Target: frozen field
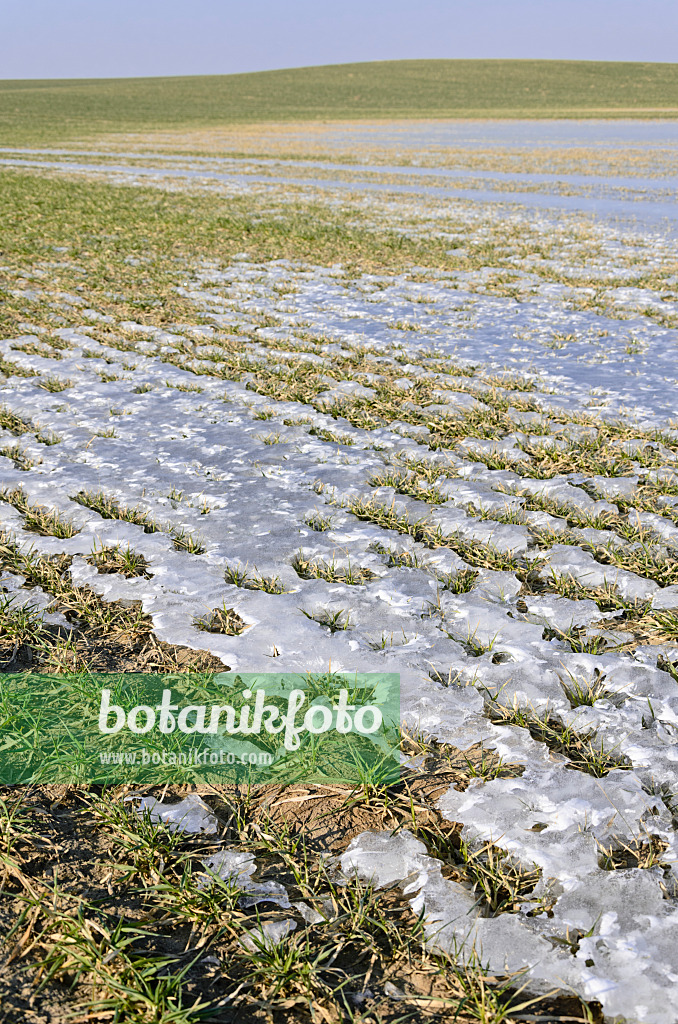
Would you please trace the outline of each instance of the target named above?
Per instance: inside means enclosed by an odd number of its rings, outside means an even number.
[[[274,217],[302,201],[340,212],[357,230],[435,241],[448,262],[351,271],[342,263],[257,258],[246,245],[228,261],[205,254],[181,269],[182,320],[157,323],[98,305],[90,296],[87,263],[58,250],[26,267],[4,266],[7,294],[26,311],[20,330],[0,343],[3,362],[0,525],[19,553],[2,578],[6,596],[44,610],[46,623],[68,625],[58,601],[16,569],[21,552],[68,556],[71,580],[110,602],[140,602],[158,641],[212,654],[230,668],[250,671],[399,670],[407,729],[462,750],[481,744],[515,769],[442,794],[438,807],[470,843],[506,850],[516,868],[539,876],[518,907],[489,913],[468,886],[447,876],[410,833],[357,836],[341,865],[391,880],[409,876],[414,909],[425,911],[429,937],[442,948],[474,947],[496,975],[525,969],[530,991],[567,990],[601,1005],[605,1017],[660,1024],[677,1021],[678,941],[678,424],[675,125],[524,127],[393,129],[313,138],[322,155],[238,157],[139,152],[2,153],[0,163],[66,180],[112,182],[133,199],[138,185],[230,202],[246,196]],[[430,155],[493,150],[496,166],[434,166]],[[72,536],[29,531],[33,506],[52,511]],[[96,551],[141,555],[142,574],[115,572]],[[221,634],[199,628],[218,610],[232,610],[237,629]],[[610,170],[589,175],[582,152],[603,147]],[[543,168],[548,146],[577,160],[567,171]],[[349,163],[331,155],[340,152],[382,151],[382,161]],[[122,257],[135,272],[152,258],[136,248]],[[83,283],[69,292],[59,284],[66,270]],[[426,167],[411,165],[418,147]]]

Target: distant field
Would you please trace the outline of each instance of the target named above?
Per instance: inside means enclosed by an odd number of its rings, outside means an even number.
[[[17,80],[0,82],[0,145],[53,143],[113,132],[202,127],[260,122],[412,118],[552,118],[619,117],[678,118],[678,64],[554,61],[416,60],[324,66],[223,76],[76,80]]]

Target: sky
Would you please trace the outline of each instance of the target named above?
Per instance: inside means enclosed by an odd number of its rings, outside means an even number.
[[[678,0],[69,0],[0,0],[0,78],[62,78],[223,74],[279,68],[373,60],[429,58],[528,58],[649,61],[678,61]]]

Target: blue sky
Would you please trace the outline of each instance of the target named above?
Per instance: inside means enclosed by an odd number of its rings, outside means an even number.
[[[547,58],[658,61],[678,61],[678,0],[389,0],[220,0],[0,0],[0,78],[96,77],[146,75],[221,74],[305,65],[408,58]]]

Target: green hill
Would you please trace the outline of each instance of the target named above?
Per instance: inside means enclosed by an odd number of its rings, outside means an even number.
[[[63,141],[107,132],[225,125],[250,122],[414,118],[485,118],[678,117],[678,64],[520,60],[411,60],[335,65],[222,76],[72,80],[17,80],[0,82],[0,143],[4,145]]]

